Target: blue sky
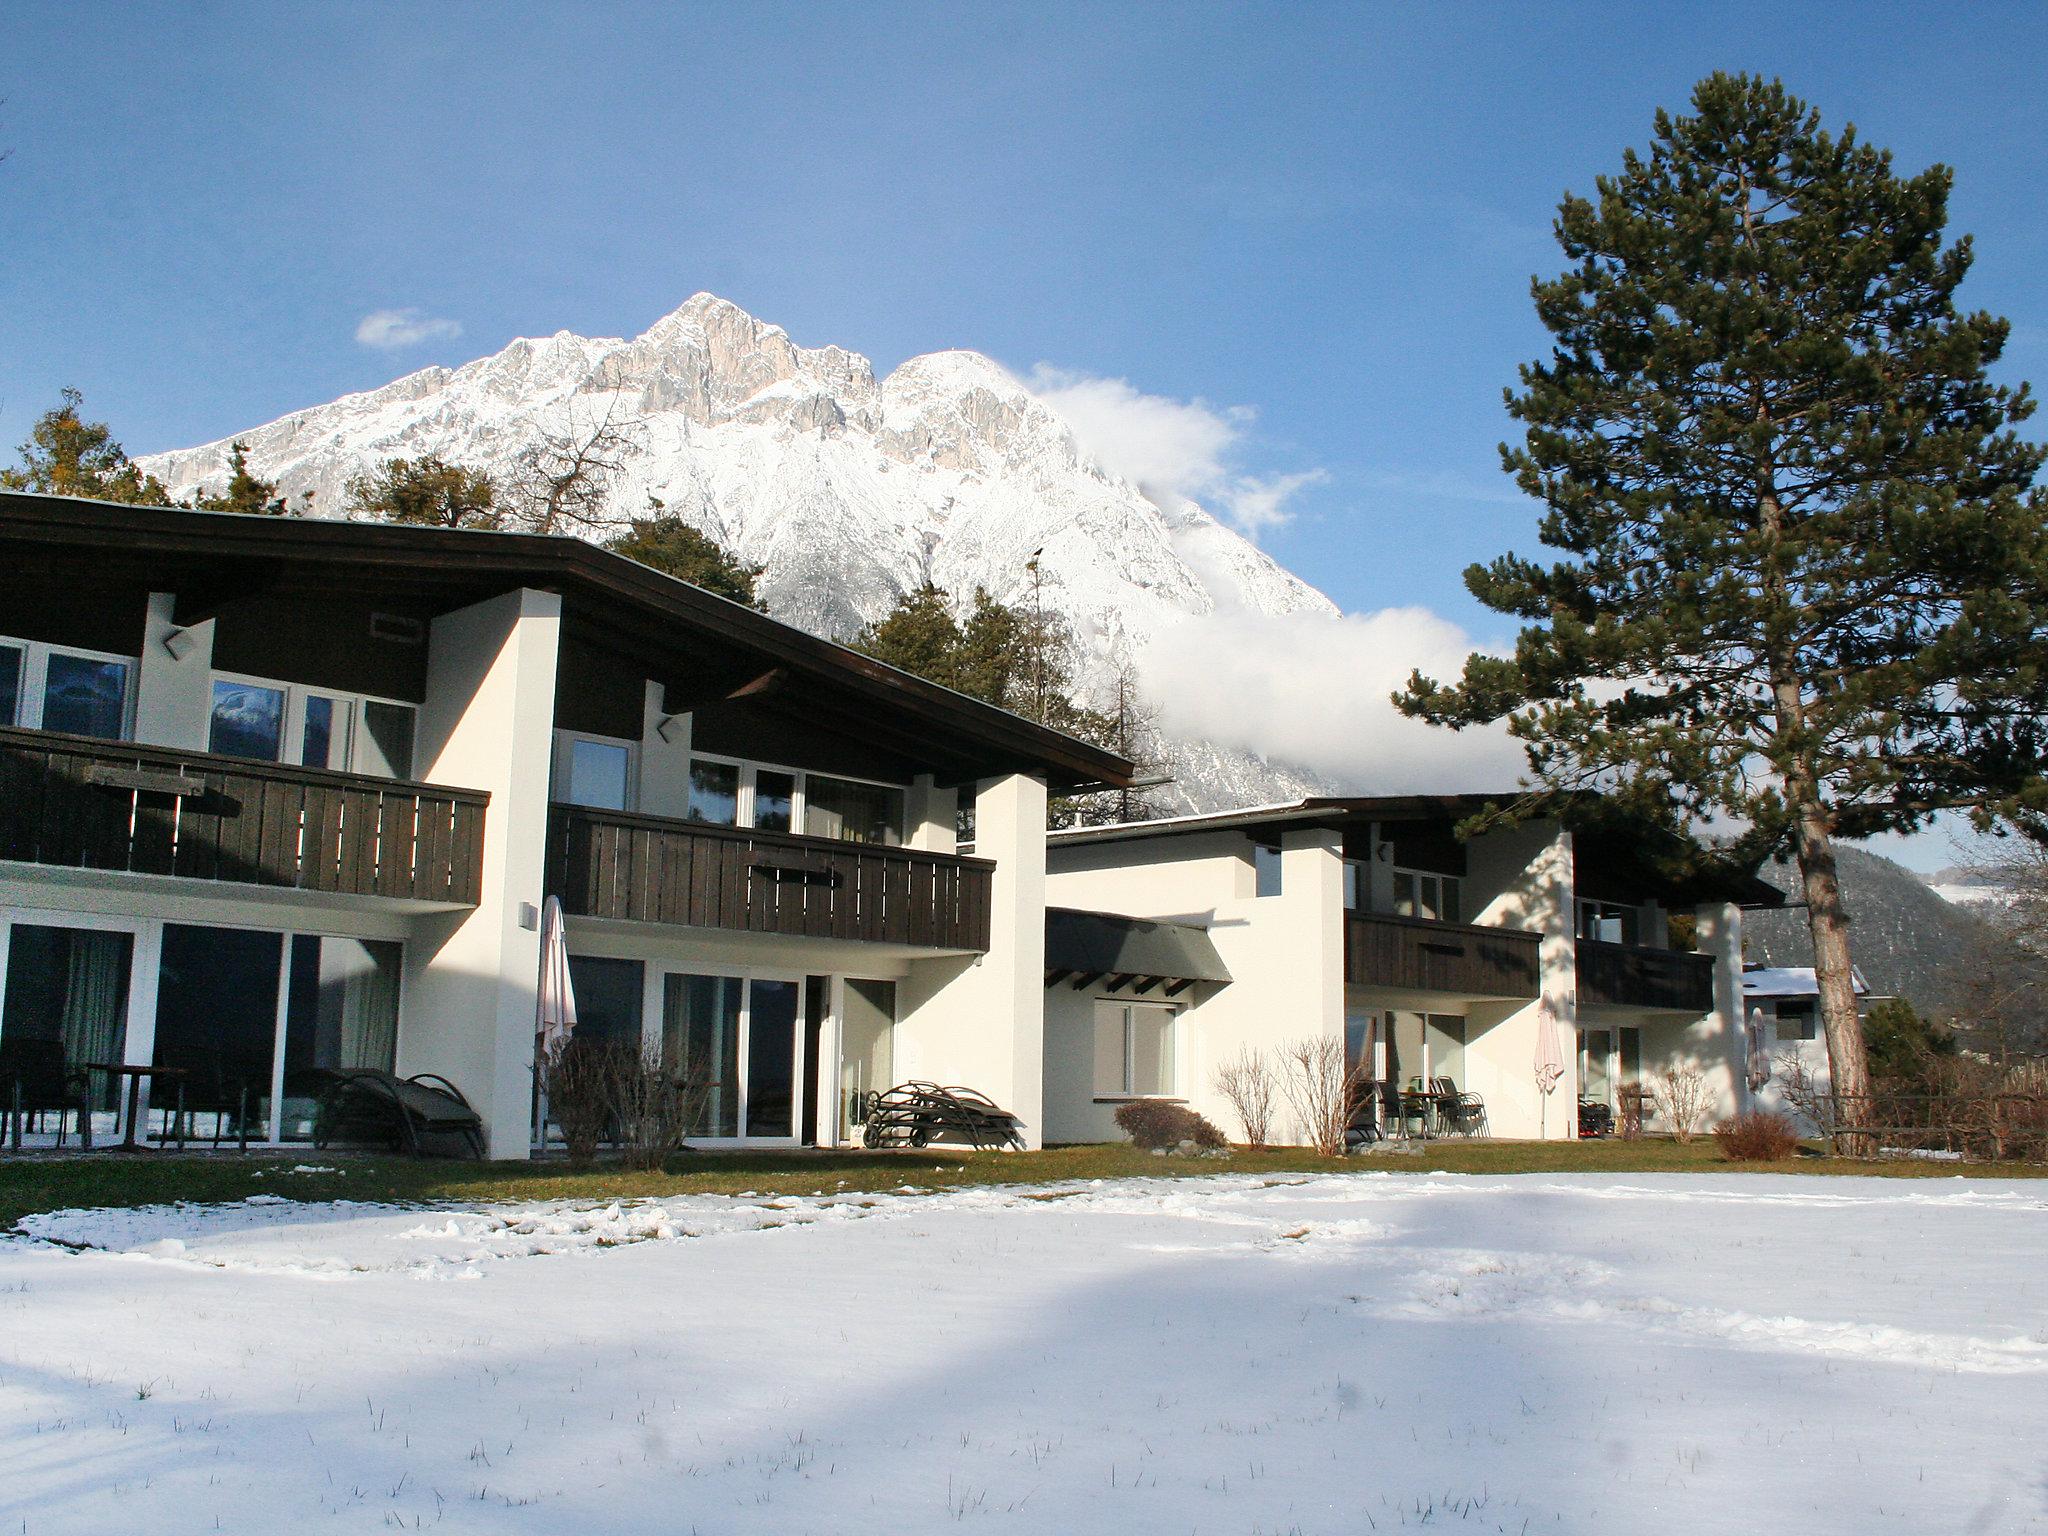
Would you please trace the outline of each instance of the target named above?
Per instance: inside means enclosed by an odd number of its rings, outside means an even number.
[[[11,445],[69,383],[136,453],[206,440],[433,362],[461,362],[525,333],[634,334],[699,288],[717,291],[810,344],[841,343],[887,367],[920,351],[970,345],[1027,374],[1039,364],[1208,408],[1231,425],[1223,460],[1231,476],[1304,477],[1263,544],[1352,611],[1422,603],[1487,640],[1507,631],[1463,594],[1461,566],[1532,539],[1535,516],[1497,469],[1502,387],[1541,346],[1526,284],[1560,264],[1548,228],[1560,191],[1586,188],[1713,68],[1763,70],[1895,152],[1906,169],[1942,159],[1958,170],[1952,229],[1977,236],[1979,259],[1966,298],[2016,321],[2005,376],[2048,378],[2048,97],[2039,89],[2048,13],[2042,6],[958,6],[84,5],[29,2],[0,17],[0,413],[0,443]],[[412,346],[379,349],[356,340],[364,316],[388,309],[447,323]]]

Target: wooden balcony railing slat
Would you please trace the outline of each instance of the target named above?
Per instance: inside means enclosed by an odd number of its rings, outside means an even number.
[[[990,863],[954,855],[725,827],[557,804],[550,817],[547,886],[573,915],[716,929],[962,950],[988,949]]]
[[[0,727],[0,859],[49,866],[244,883],[345,895],[401,897],[473,905],[478,901],[486,793],[276,764],[250,763],[213,754]]]

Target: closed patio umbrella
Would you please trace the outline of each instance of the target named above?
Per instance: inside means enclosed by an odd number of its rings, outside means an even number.
[[[537,995],[536,1044],[534,1098],[534,1142],[544,1146],[547,1114],[543,1087],[545,1063],[558,1055],[571,1037],[578,1019],[570,974],[563,911],[558,897],[551,895],[545,899],[541,928],[540,967]]]
[[[1541,1095],[1540,1105],[1539,1136],[1547,1136],[1547,1106],[1548,1098],[1564,1074],[1566,1065],[1556,1017],[1549,1000],[1540,1003],[1534,1058],[1535,1079]]]
[[[1771,1071],[1764,1045],[1764,1017],[1760,1007],[1751,1007],[1745,1027],[1745,1051],[1747,1084],[1752,1093],[1759,1091],[1769,1082]]]

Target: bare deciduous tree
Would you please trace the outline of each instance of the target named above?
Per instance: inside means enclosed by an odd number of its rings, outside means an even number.
[[[517,525],[527,531],[546,533],[588,530],[603,523],[613,481],[624,468],[626,456],[638,444],[642,419],[621,417],[618,394],[609,395],[602,418],[587,426],[578,422],[573,407],[568,428],[564,433],[541,428],[537,440],[520,453],[512,470],[506,497]]]
[[[1280,1048],[1281,1086],[1303,1138],[1317,1151],[1325,1155],[1340,1155],[1345,1149],[1345,1133],[1350,1113],[1354,1075],[1347,1065],[1344,1041],[1337,1036],[1309,1036],[1286,1043]]]
[[[1653,1077],[1652,1092],[1660,1113],[1680,1143],[1689,1143],[1698,1132],[1710,1108],[1711,1098],[1706,1074],[1698,1068],[1688,1065],[1663,1068]]]
[[[1266,1055],[1248,1046],[1240,1047],[1237,1056],[1219,1066],[1215,1074],[1215,1089],[1232,1106],[1243,1126],[1247,1145],[1253,1149],[1262,1149],[1269,1145],[1276,1092],[1272,1063]]]

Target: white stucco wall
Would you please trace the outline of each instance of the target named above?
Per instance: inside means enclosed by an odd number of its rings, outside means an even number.
[[[480,904],[473,911],[420,921],[406,953],[406,1003],[400,1029],[400,1074],[434,1072],[450,1078],[470,1099],[485,1122],[488,1156],[521,1159],[528,1155],[539,945],[538,922],[524,926],[522,906],[537,915],[542,899],[552,733],[561,600],[557,594],[522,589],[443,616],[430,628],[427,691],[419,719],[416,759],[422,780],[491,791],[483,842]]]

